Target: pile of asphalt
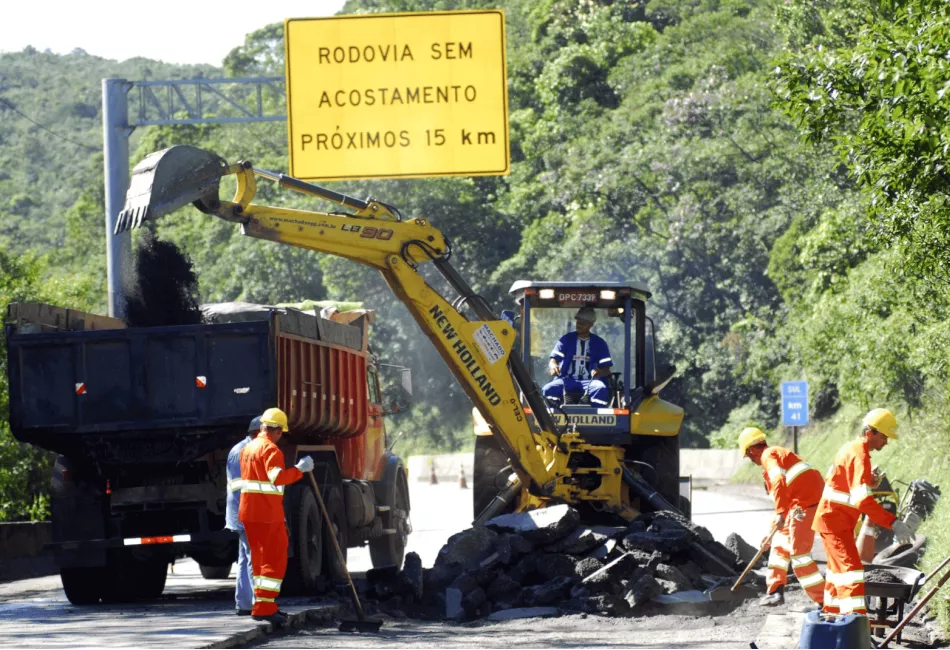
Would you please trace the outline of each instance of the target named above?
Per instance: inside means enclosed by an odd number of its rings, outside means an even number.
[[[365,596],[389,615],[458,620],[472,620],[496,613],[525,608],[556,608],[560,612],[593,613],[616,616],[635,616],[644,605],[663,595],[684,592],[698,594],[733,579],[745,564],[739,555],[714,540],[708,530],[689,521],[680,514],[667,511],[644,514],[626,526],[582,526],[578,512],[565,504],[524,513],[503,515],[452,536],[443,547],[431,569],[422,569],[418,555],[409,552],[402,572],[394,566],[367,571]]]

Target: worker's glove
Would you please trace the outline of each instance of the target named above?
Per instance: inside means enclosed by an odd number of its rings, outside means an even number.
[[[773,525],[776,530],[782,530],[785,526],[786,518],[784,513],[776,515],[773,521]]]
[[[295,466],[298,470],[305,473],[310,472],[314,469],[314,463],[313,459],[309,456],[305,456],[299,460]]]
[[[903,521],[898,519],[893,522],[891,529],[898,544],[902,545],[911,544],[913,540],[913,533],[909,526]]]

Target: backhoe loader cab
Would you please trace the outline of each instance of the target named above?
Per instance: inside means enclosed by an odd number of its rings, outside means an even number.
[[[517,281],[510,290],[520,307],[521,357],[538,385],[543,386],[553,378],[547,369],[554,347],[562,336],[575,330],[575,314],[583,307],[592,307],[597,318],[592,333],[605,340],[609,349],[611,362],[610,375],[600,378],[608,385],[609,396],[605,405],[591,403],[589,393],[564,391],[562,400],[552,401],[556,421],[563,426],[565,422],[589,438],[589,434],[629,433],[629,405],[639,394],[635,388],[645,386],[647,382],[645,304],[651,293],[641,287],[613,282],[586,283],[582,282],[547,282]],[[569,350],[567,364],[569,368],[579,365],[587,366],[587,377],[598,360],[582,358],[573,359],[577,350]]]
[[[506,314],[519,332],[519,346],[512,354],[519,354],[537,386],[542,388],[554,378],[549,371],[549,361],[559,338],[575,330],[575,316],[580,308],[592,307],[597,320],[591,331],[607,343],[611,360],[610,375],[602,378],[610,390],[605,404],[592,403],[590,393],[563,391],[561,399],[547,399],[548,409],[557,424],[567,432],[577,432],[588,444],[622,447],[625,465],[636,470],[671,503],[689,514],[688,482],[682,490],[679,474],[679,432],[683,415],[682,409],[660,399],[657,395],[673,376],[674,368],[657,368],[653,322],[646,314],[646,303],[652,294],[644,287],[630,283],[604,282],[516,281],[509,291],[521,309]],[[476,514],[491,501],[499,483],[496,473],[504,468],[504,455],[495,447],[488,429],[480,424],[476,413],[476,448],[474,506]],[[574,350],[563,350],[564,355],[578,355],[577,363],[596,365],[595,361]],[[531,423],[537,427],[533,411],[526,406]],[[575,361],[568,356],[568,368]]]

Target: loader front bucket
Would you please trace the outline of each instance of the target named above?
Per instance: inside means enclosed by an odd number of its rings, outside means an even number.
[[[134,167],[124,209],[119,213],[114,232],[118,234],[138,227],[146,220],[158,218],[199,199],[217,199],[220,178],[227,174],[228,163],[216,154],[189,145],[178,145],[148,155]]]

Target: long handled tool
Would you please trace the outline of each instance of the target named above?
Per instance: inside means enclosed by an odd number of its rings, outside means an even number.
[[[333,531],[333,525],[316,481],[312,473],[308,473],[316,498],[322,513],[329,532],[328,536],[331,541],[340,564],[349,584],[351,599],[359,620],[345,619],[341,622],[339,629],[342,632],[363,632],[378,633],[383,621],[367,619],[362,608],[357,592],[349,572],[341,549]]]
[[[950,571],[948,571],[928,593],[919,601],[905,618],[899,622],[891,632],[878,646],[878,648],[885,648],[916,615],[923,607],[950,578]],[[947,557],[940,566],[928,575],[925,581],[929,579],[950,562],[950,557]]]
[[[765,552],[769,546],[773,537],[779,529],[774,523],[769,534],[765,540],[764,540],[756,554],[738,578],[731,589],[734,593]]]

